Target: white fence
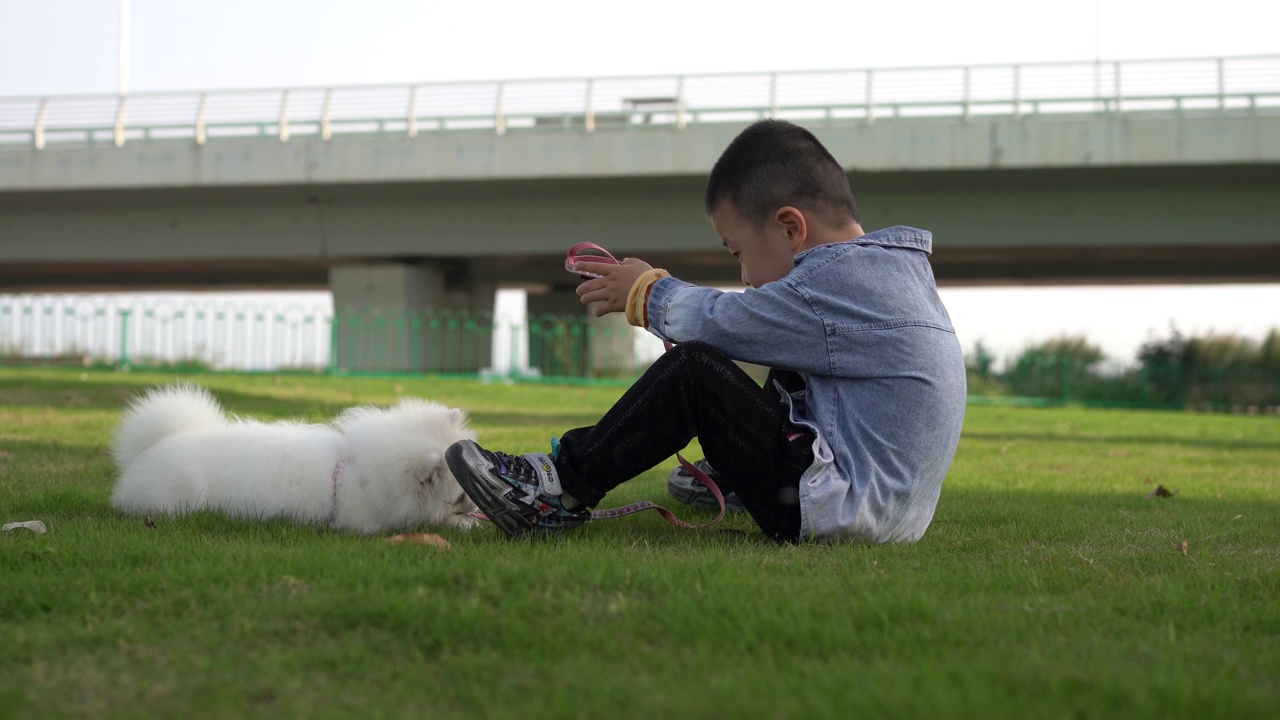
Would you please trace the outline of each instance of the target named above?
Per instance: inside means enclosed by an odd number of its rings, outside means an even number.
[[[286,141],[295,136],[317,136],[325,140],[341,134],[394,133],[407,135],[452,130],[591,132],[659,125],[671,126],[777,117],[811,121],[853,119],[870,123],[899,117],[1001,115],[1023,116],[1051,113],[1241,111],[1280,108],[1280,55],[1107,62],[1047,63],[763,73],[439,83],[315,88],[164,92],[111,95],[0,98],[0,144],[34,146],[170,141],[203,143],[226,137],[264,136]]]

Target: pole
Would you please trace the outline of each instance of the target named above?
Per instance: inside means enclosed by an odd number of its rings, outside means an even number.
[[[118,95],[123,96],[127,94],[128,88],[129,55],[130,45],[130,12],[131,0],[120,0],[119,9],[118,72]]]

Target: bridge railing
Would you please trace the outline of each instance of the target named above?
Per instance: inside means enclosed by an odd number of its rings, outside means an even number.
[[[316,88],[224,90],[103,95],[0,98],[0,146],[86,145],[134,142],[191,141],[200,144],[226,137],[319,137],[326,140],[341,134],[395,133],[404,135],[455,130],[592,132],[648,126],[673,126],[779,117],[812,122],[853,119],[869,123],[903,117],[947,117],[965,119],[978,115],[1034,116],[1057,113],[1245,111],[1280,108],[1280,55],[1183,59],[892,68],[784,72],[402,84]]]

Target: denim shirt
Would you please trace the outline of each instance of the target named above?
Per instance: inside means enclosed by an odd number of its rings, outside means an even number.
[[[914,542],[924,534],[932,519],[943,481],[958,445],[966,402],[966,375],[962,350],[938,293],[928,256],[932,249],[930,232],[900,226],[869,233],[851,241],[824,245],[796,254],[792,270],[782,279],[742,292],[724,292],[665,277],[653,286],[648,302],[650,332],[673,342],[701,340],[739,360],[800,373],[805,388],[788,396],[792,421],[815,430],[814,462],[800,479],[801,535],[821,541]]]

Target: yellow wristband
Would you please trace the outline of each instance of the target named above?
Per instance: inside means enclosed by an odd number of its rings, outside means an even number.
[[[647,309],[648,296],[653,284],[659,280],[670,275],[665,269],[654,268],[639,276],[629,290],[625,308],[625,312],[628,324],[646,329],[648,324]]]

